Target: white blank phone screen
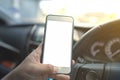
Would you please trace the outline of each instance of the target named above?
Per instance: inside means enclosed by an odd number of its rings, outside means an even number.
[[[43,59],[43,63],[47,64],[51,64],[55,66],[62,67],[70,67],[71,63],[71,59],[72,43],[72,22],[56,21],[48,20],[47,25],[47,27],[45,35],[45,39],[44,50]]]

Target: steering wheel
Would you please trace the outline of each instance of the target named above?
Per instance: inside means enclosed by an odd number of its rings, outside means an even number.
[[[73,58],[76,62],[85,63],[83,62],[88,63],[92,63],[90,62],[94,63],[99,62],[97,63],[101,62],[103,63],[114,62],[120,62],[120,21],[119,19],[117,20],[113,20],[115,21],[108,22],[102,25],[100,25],[91,29],[83,35],[79,41],[75,44],[73,51]]]

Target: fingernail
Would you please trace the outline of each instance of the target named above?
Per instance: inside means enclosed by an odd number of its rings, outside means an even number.
[[[69,80],[70,78],[70,76],[66,76],[66,79]]]
[[[59,68],[55,66],[54,65],[54,69],[53,74],[56,74],[58,72]]]

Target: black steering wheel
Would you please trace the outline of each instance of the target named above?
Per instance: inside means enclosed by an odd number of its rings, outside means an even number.
[[[73,58],[75,61],[84,62],[89,62],[87,63],[92,62],[92,63],[95,62],[105,62],[103,63],[110,62],[120,62],[120,20],[115,20],[110,22],[109,22],[102,25],[96,26],[98,27],[93,28],[87,32],[84,36],[82,36],[78,43],[75,44],[73,54]]]

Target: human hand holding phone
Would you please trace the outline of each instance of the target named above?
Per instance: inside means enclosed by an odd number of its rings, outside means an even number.
[[[58,80],[68,80],[71,78],[67,75],[60,74],[56,74],[57,71],[55,66],[54,66],[50,64],[44,64],[40,63],[42,45],[40,45],[40,46],[30,53],[24,60],[24,61],[13,70],[9,73],[3,78],[1,79],[4,80],[22,80],[20,79],[25,80],[45,80],[50,77],[55,79]]]

